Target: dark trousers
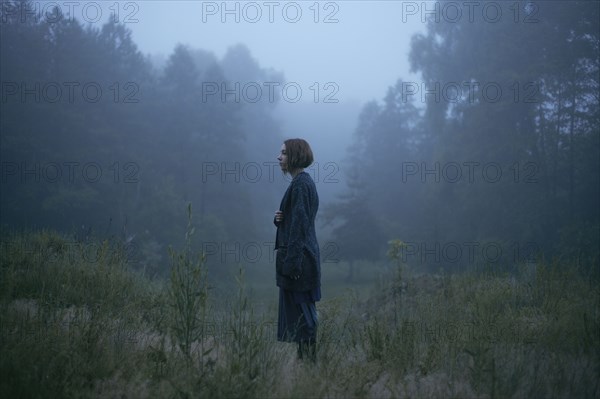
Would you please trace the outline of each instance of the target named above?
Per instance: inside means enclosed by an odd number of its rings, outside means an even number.
[[[315,357],[317,329],[318,322],[315,303],[313,302],[303,302],[297,303],[293,292],[282,289],[280,289],[279,302],[278,332],[277,336],[279,341],[298,343],[298,354],[299,358],[303,358],[307,356],[312,359]]]

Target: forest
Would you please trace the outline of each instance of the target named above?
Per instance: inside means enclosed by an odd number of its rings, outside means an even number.
[[[572,4],[562,2],[543,9],[543,18],[519,24],[507,18],[495,24],[459,23],[431,23],[426,33],[413,36],[410,56],[411,68],[422,75],[422,82],[393,81],[381,100],[363,105],[344,164],[327,164],[327,153],[314,171],[322,179],[343,177],[347,188],[322,206],[322,241],[329,243],[333,260],[382,260],[388,240],[401,238],[406,244],[405,259],[423,267],[430,263],[453,271],[482,260],[511,265],[537,256],[579,259],[589,265],[598,261],[599,214],[598,43],[597,7],[593,2]],[[200,220],[198,236],[206,243],[272,242],[269,220],[286,183],[276,166],[275,154],[285,135],[275,110],[282,92],[273,88],[287,83],[282,73],[258,64],[243,44],[231,47],[221,60],[201,49],[177,46],[160,69],[138,50],[125,24],[110,22],[98,29],[66,17],[54,23],[5,11],[2,29],[2,225],[4,229],[52,228],[78,237],[112,235],[129,242],[138,262],[164,275],[155,263],[181,235],[187,202],[192,203]]]
[[[275,157],[287,136],[278,108],[287,94],[285,73],[259,63],[243,43],[230,47],[221,59],[208,50],[179,44],[162,64],[139,50],[126,24],[110,20],[99,28],[71,18],[46,19],[30,11],[33,1],[2,1],[0,65],[0,192],[2,353],[3,392],[37,398],[47,387],[54,396],[224,396],[353,397],[442,396],[597,396],[600,356],[598,279],[600,275],[600,7],[595,1],[512,2],[510,16],[493,23],[471,23],[469,19],[429,21],[425,32],[412,36],[409,62],[420,81],[397,79],[379,99],[362,104],[340,164],[328,161],[338,154],[316,152],[317,165],[309,169],[323,194],[317,222],[328,301],[323,304],[324,333],[341,337],[321,349],[331,360],[319,370],[292,371],[281,350],[265,344],[255,322],[272,320],[275,289],[273,271],[273,214],[290,179],[280,173]],[[454,340],[405,331],[417,315],[429,325],[449,325],[444,312],[476,328]],[[222,342],[205,341],[207,319],[184,321],[191,310],[232,331]],[[491,339],[473,339],[473,333],[489,337],[490,322],[508,332]],[[179,293],[173,282],[186,280],[203,291]],[[350,312],[346,290],[356,290],[359,315]],[[34,341],[56,349],[52,353],[31,349]],[[32,334],[20,339],[17,330],[30,327]],[[510,363],[534,382],[522,381]],[[318,381],[311,388],[301,382],[306,378]],[[189,300],[183,305],[175,299],[180,293]],[[291,372],[293,382],[277,384]],[[332,192],[327,180],[339,183]],[[70,345],[79,355],[68,355]]]

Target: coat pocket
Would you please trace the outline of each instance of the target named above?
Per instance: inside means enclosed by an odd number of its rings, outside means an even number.
[[[287,250],[284,248],[280,248],[276,250],[276,273],[280,275],[283,275],[283,267],[287,254]]]
[[[290,278],[290,276],[301,276],[304,271],[304,267],[305,251],[302,252],[299,257],[291,261],[288,257],[288,252],[286,247],[282,249],[278,249],[276,260],[276,268],[277,272],[283,276]]]

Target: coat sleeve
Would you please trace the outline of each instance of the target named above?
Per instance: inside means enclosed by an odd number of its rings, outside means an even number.
[[[310,213],[310,195],[308,185],[302,182],[297,182],[291,192],[291,205],[292,203],[290,226],[290,233],[288,238],[287,255],[282,269],[283,274],[290,276],[299,276],[302,272],[302,265],[304,254],[304,249],[307,237],[307,232],[310,226],[309,211]]]

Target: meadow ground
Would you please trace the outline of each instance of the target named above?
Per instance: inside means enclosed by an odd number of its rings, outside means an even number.
[[[418,274],[401,265],[386,268],[363,264],[355,283],[345,281],[346,269],[340,264],[323,268],[323,299],[318,305],[320,322],[317,364],[298,362],[293,345],[275,342],[277,293],[268,265],[243,267],[226,282],[211,281],[202,257],[186,250],[170,252],[170,278],[152,280],[130,268],[123,250],[107,241],[78,246],[65,244],[67,238],[49,231],[3,235],[0,251],[0,397],[318,397],[322,398],[463,397],[600,397],[600,285],[596,265],[576,265],[538,261],[534,268],[523,266],[512,275],[488,269],[456,274]]]

